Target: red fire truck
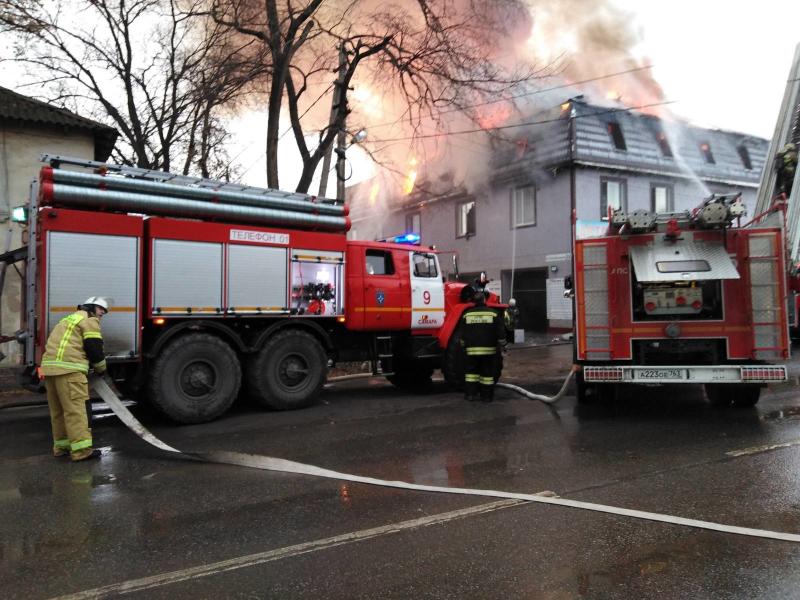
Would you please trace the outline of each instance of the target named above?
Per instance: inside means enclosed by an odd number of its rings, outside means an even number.
[[[753,221],[743,227],[739,225],[744,209],[740,196],[712,196],[691,212],[655,215],[645,211],[611,213],[607,224],[595,229],[577,224],[574,233],[575,360],[582,367],[577,376],[578,401],[614,396],[622,385],[703,383],[709,401],[716,406],[757,404],[763,384],[786,379],[786,367],[770,363],[788,359],[790,351],[789,326],[796,332],[800,313],[800,177],[787,181],[793,172],[784,168],[786,144],[800,145],[800,49],[797,45],[758,192]]]
[[[786,380],[786,367],[771,363],[789,358],[784,232],[782,225],[770,226],[760,220],[747,227],[734,226],[744,210],[740,195],[712,196],[692,211],[658,215],[642,210],[612,213],[605,230],[593,233],[577,224],[574,243],[575,307],[576,311],[575,354],[581,368],[577,380],[579,402],[612,397],[622,385],[678,384],[704,384],[708,400],[715,405],[754,406],[765,383]]]
[[[59,156],[44,156],[40,180],[33,183],[28,218],[25,329],[20,333],[28,375],[34,374],[50,329],[86,297],[102,294],[114,302],[102,325],[110,373],[119,386],[132,396],[144,397],[171,419],[183,423],[205,422],[223,414],[240,394],[240,389],[267,407],[286,410],[311,404],[322,389],[329,367],[337,361],[371,361],[375,373],[382,373],[398,386],[413,386],[429,380],[434,370],[441,367],[447,380],[457,386],[463,374],[457,325],[466,305],[463,301],[465,283],[445,283],[434,249],[399,243],[347,241],[348,207],[323,199]]]

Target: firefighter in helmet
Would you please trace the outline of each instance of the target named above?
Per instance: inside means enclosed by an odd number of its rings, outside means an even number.
[[[798,154],[797,147],[792,143],[787,143],[775,157],[775,169],[777,176],[777,194],[784,193],[788,196],[791,192],[794,178],[798,162]]]
[[[109,304],[107,299],[94,296],[89,298],[73,313],[61,319],[49,335],[41,364],[41,372],[44,376],[52,427],[54,456],[70,455],[73,462],[99,457],[101,452],[94,449],[86,411],[86,403],[89,399],[87,375],[91,366],[97,374],[105,372],[106,368],[100,324],[101,317],[108,312]]]
[[[506,334],[507,343],[513,343],[514,339],[514,331],[518,326],[520,310],[517,306],[515,298],[511,298],[509,301],[508,306],[505,310],[504,319]]]
[[[506,340],[503,318],[496,310],[486,306],[486,296],[482,290],[474,290],[473,298],[474,306],[465,310],[461,318],[461,341],[465,354],[465,396],[468,401],[475,401],[479,399],[485,402],[493,402],[495,375],[499,363],[501,350],[505,348]]]

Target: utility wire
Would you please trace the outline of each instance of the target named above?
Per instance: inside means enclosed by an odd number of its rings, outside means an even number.
[[[504,98],[453,108],[439,112],[440,115],[452,113],[497,103],[572,87],[618,76],[651,69],[654,65],[643,66],[560,85],[526,92]],[[561,119],[552,119],[489,128],[480,128],[469,130],[395,138],[370,140],[375,143],[397,142],[424,139],[490,131],[496,131],[518,127],[555,122]],[[622,112],[675,103],[670,101],[621,109],[616,109],[579,116],[575,118],[593,116],[615,112]],[[396,125],[404,121],[413,121],[413,117],[405,117],[392,122],[370,125],[369,129]],[[329,85],[306,110],[303,116],[326,95],[333,85]],[[267,153],[263,152],[248,168],[245,172],[249,171],[258,161],[263,160]],[[278,137],[282,140],[291,130],[290,126]]]
[[[455,112],[461,112],[466,109],[475,108],[497,103],[506,102],[520,98],[577,86],[618,76],[628,74],[653,68],[652,64],[608,74],[573,82],[527,92],[474,104],[439,111],[439,115],[449,114]],[[369,126],[369,129],[396,125],[404,121],[413,121],[413,117],[402,117],[394,121]]]
[[[561,121],[562,117],[540,120],[486,128],[478,128],[412,136],[393,138],[372,140],[373,143],[385,143],[416,140],[437,138],[450,136],[503,130],[552,123]],[[626,112],[648,108],[667,105],[676,103],[673,101],[664,101],[660,102],[640,105],[631,107],[609,109],[575,116],[574,118],[581,118],[594,117],[606,114],[610,114]]]

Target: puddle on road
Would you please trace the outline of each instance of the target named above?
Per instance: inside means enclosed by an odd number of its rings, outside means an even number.
[[[800,407],[788,407],[780,410],[767,413],[761,416],[761,420],[795,420],[800,419]]]
[[[91,487],[97,487],[105,485],[115,484],[119,483],[117,477],[113,474],[106,475],[93,475],[91,482]]]

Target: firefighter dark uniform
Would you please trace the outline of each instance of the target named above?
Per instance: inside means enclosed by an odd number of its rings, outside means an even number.
[[[494,377],[499,359],[499,353],[506,343],[505,329],[502,315],[485,304],[485,295],[481,292],[476,292],[474,296],[475,306],[465,310],[461,318],[461,341],[465,354],[465,395],[467,400],[474,401],[479,398],[485,402],[491,402],[493,398],[495,381]]]
[[[107,304],[101,299],[96,299],[98,304],[81,306],[90,310],[79,310],[61,319],[48,338],[41,364],[41,372],[44,376],[50,413],[53,438],[53,455],[58,456],[70,454],[73,462],[99,456],[99,451],[93,452],[93,443],[86,412],[86,403],[89,399],[87,376],[90,366],[98,373],[106,371],[99,317],[94,316],[95,305],[106,310]]]
[[[788,196],[791,192],[798,163],[798,154],[797,147],[792,143],[787,143],[777,154],[775,160],[775,170],[777,174],[777,179],[776,183],[777,193],[784,193]]]

